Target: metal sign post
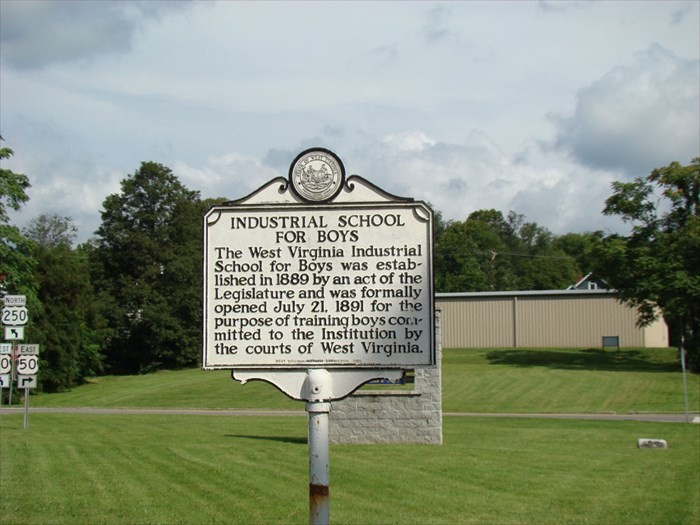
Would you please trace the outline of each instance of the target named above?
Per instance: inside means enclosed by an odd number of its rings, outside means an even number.
[[[346,178],[343,164],[335,154],[319,147],[301,152],[291,164],[288,179],[276,178],[244,199],[212,207],[204,216],[204,255],[203,370],[230,369],[235,381],[264,380],[294,399],[305,401],[308,414],[310,524],[327,524],[330,519],[329,460],[329,416],[332,400],[342,399],[372,379],[400,380],[406,369],[435,366],[435,328],[433,274],[433,212],[425,203],[391,195],[356,175]]]
[[[12,407],[12,401],[13,385],[15,378],[15,364],[17,357],[17,346],[14,342],[12,345],[11,357],[10,378],[8,397],[8,406]]]
[[[329,444],[329,415],[331,404],[327,402],[306,403],[306,410],[309,414],[308,425],[309,467],[310,483],[309,487],[310,507],[310,521],[312,525],[329,523],[330,519],[330,467]]]
[[[29,393],[29,389],[25,387],[24,392],[24,414],[23,427],[25,430],[28,429],[28,423]]]

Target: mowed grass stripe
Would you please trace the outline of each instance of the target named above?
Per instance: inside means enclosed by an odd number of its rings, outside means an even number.
[[[654,432],[648,424],[606,423],[584,421],[490,420],[445,418],[446,444],[442,447],[415,447],[415,461],[402,461],[402,447],[347,447],[347,455],[353,457],[352,467],[333,456],[335,468],[332,477],[334,509],[339,499],[351,511],[337,519],[341,523],[356,523],[361,515],[376,515],[376,519],[365,523],[643,523],[693,523],[699,512],[698,481],[691,465],[700,465],[697,451],[698,435],[693,427],[684,426],[688,440],[677,444],[672,458],[636,449],[634,438],[637,432]],[[663,479],[669,483],[650,495],[649,490],[655,479]],[[372,498],[370,488],[381,483],[382,502]],[[689,454],[687,468],[674,469],[672,462],[685,463],[684,454]],[[680,496],[669,493],[680,484],[673,476],[682,477]],[[375,454],[384,458],[380,466],[371,462]],[[401,488],[400,479],[411,480],[408,488]],[[670,430],[681,429],[682,425],[666,426]],[[363,449],[358,462],[356,449]]]
[[[684,412],[683,381],[675,349],[625,349],[621,350],[565,349],[512,349],[445,349],[443,356],[443,410],[447,412],[515,413],[618,412]],[[131,407],[174,408],[303,410],[303,403],[290,399],[270,384],[254,381],[242,385],[231,380],[229,372],[192,369],[174,372],[166,371],[144,376],[122,377],[101,377],[70,392],[32,396],[30,406],[57,407]],[[700,375],[688,374],[689,409],[700,411]]]
[[[333,523],[399,524],[410,523],[442,524],[463,523],[651,524],[672,523],[695,525],[700,518],[700,490],[697,473],[700,468],[700,426],[662,423],[445,417],[443,446],[407,445],[331,446],[331,512]],[[0,417],[0,514],[3,523],[150,524],[278,523],[285,524],[308,522],[308,454],[305,418],[80,415],[70,414],[31,414],[29,430],[23,430],[21,414]],[[641,450],[636,447],[637,437],[663,437],[669,441],[669,450]]]
[[[627,349],[619,351],[580,349],[446,349],[443,356],[443,409],[447,412],[511,412],[515,413],[558,412],[586,413],[605,412],[682,412],[684,408],[682,376],[675,349]],[[691,409],[697,411],[700,406],[700,375],[688,374],[689,400]]]
[[[292,447],[284,447],[287,442],[245,437],[244,432],[217,432],[216,419],[238,429],[243,422],[229,418],[191,417],[184,418],[125,416],[79,416],[63,414],[50,416],[51,425],[41,424],[42,416],[32,415],[30,450],[23,451],[2,439],[2,495],[2,523],[230,523],[232,514],[245,513],[249,520],[258,512],[268,517],[270,505],[276,506],[279,497],[284,501],[277,518],[290,515],[289,497],[305,497],[308,490],[306,449],[298,430],[305,431],[305,420],[297,421]],[[21,416],[2,416],[3,437],[12,431],[21,437]],[[286,470],[290,464],[298,465],[292,474]],[[31,494],[30,505],[25,504],[25,494]],[[24,472],[32,472],[31,479],[24,479]],[[290,426],[289,418],[284,418],[282,426]],[[307,506],[303,503],[297,513],[302,513]],[[25,466],[16,460],[23,459],[29,461]],[[275,450],[260,446],[261,441]],[[254,510],[256,500],[261,510]],[[68,429],[63,423],[71,421]]]

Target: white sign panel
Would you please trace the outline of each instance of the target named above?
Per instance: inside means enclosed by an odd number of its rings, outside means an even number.
[[[38,356],[32,355],[20,355],[17,359],[17,373],[24,375],[32,375],[37,373],[39,367],[39,363]]]
[[[17,375],[17,387],[20,389],[37,388],[38,384],[37,375]]]
[[[28,318],[28,309],[24,306],[3,306],[1,314],[2,320],[2,324],[6,326],[23,326],[27,324]]]
[[[38,355],[40,346],[39,344],[18,344],[17,347],[19,355]]]
[[[10,375],[8,374],[0,374],[0,388],[10,388],[11,386],[11,382]]]
[[[4,328],[5,335],[4,340],[24,340],[24,327],[17,327],[9,326]]]
[[[0,374],[8,374],[11,372],[12,362],[12,356],[8,354],[0,354]]]
[[[405,201],[361,204],[222,206],[212,208],[205,217],[204,246],[204,332],[203,367],[207,369],[228,368],[324,368],[343,367],[404,368],[433,365],[434,347],[432,243],[432,210],[421,202]]]
[[[6,295],[3,300],[3,304],[6,306],[26,306],[26,295]]]

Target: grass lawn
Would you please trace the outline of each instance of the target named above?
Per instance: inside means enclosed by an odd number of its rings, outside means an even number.
[[[0,415],[0,525],[123,524],[299,524],[308,522],[308,474],[307,419],[302,402],[290,400],[271,385],[262,382],[234,383],[227,372],[196,369],[129,377],[100,377],[67,393],[32,395],[30,407],[134,407],[287,409],[299,411],[299,417],[211,417],[207,416],[32,413],[25,431],[22,412]],[[337,524],[487,524],[699,525],[700,519],[700,424],[462,417],[444,417],[443,446],[409,445],[331,446],[331,522]],[[447,349],[443,355],[443,407],[446,412],[619,412],[683,412],[683,384],[673,349],[616,351],[553,349]],[[690,409],[699,411],[700,377],[689,374]],[[667,439],[669,449],[637,449],[637,438]]]
[[[683,380],[675,349],[627,349],[602,351],[598,349],[510,349],[447,349],[443,355],[443,408],[445,412],[580,413],[632,413],[636,412],[659,413],[684,412]],[[697,412],[700,408],[700,375],[687,373],[690,410]]]
[[[246,409],[266,408],[275,409],[304,410],[303,404],[290,399],[270,384],[258,381],[253,381],[243,385],[232,380],[230,371],[203,371],[198,368],[176,371],[163,371],[151,374],[132,376],[107,376],[94,378],[87,384],[77,387],[69,392],[54,394],[41,394],[31,397],[29,405],[39,407],[89,407],[110,408],[139,407],[162,408]]]
[[[684,409],[682,374],[673,349],[578,350],[566,349],[512,349],[446,349],[443,354],[443,408],[444,412],[519,413],[608,413],[659,412],[682,413]],[[303,410],[303,404],[288,398],[271,385],[256,381],[243,385],[233,381],[228,371],[206,371],[192,369],[173,372],[169,371],[140,376],[95,378],[88,384],[65,393],[36,395],[31,397],[29,405],[39,407],[163,407],[220,409],[258,408]],[[697,412],[700,408],[700,376],[688,373],[688,386],[691,410]]]
[[[338,524],[672,524],[695,525],[700,522],[700,425],[662,423],[445,417],[443,446],[407,445],[331,446],[331,522]],[[0,524],[94,525],[304,523],[308,521],[308,449],[306,443],[306,417],[239,417],[90,415],[31,413],[29,428],[24,431],[22,414],[0,416]],[[640,437],[666,438],[669,449],[637,449],[635,440]]]

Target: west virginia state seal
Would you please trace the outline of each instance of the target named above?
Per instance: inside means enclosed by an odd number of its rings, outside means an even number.
[[[289,174],[290,185],[296,194],[304,201],[318,203],[325,202],[334,198],[340,191],[345,179],[345,170],[342,162],[336,154],[329,150],[322,148],[312,148],[302,152],[295,158],[290,167]]]

